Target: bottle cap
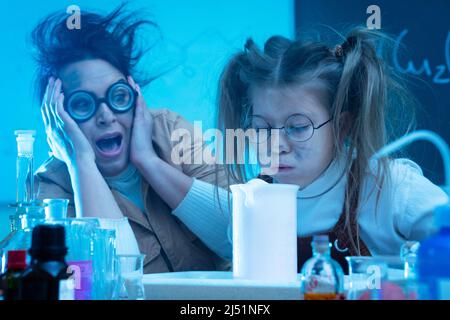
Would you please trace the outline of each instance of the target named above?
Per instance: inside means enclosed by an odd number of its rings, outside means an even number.
[[[313,238],[313,242],[320,244],[327,244],[329,243],[329,239],[328,235],[314,235]]]
[[[450,228],[450,203],[447,203],[447,204],[439,206],[435,208],[434,213],[435,224],[437,228],[441,228],[445,227]]]
[[[12,251],[8,251],[7,258],[7,269],[10,270],[8,269],[24,270],[26,267],[26,250],[10,250]]]
[[[314,235],[312,241],[311,245],[313,249],[318,251],[319,252],[323,253],[328,251],[331,246],[329,242],[329,238],[328,235]]]
[[[65,242],[65,228],[61,225],[49,225],[44,224],[36,226],[33,230],[32,237],[32,244],[29,252],[32,257],[40,256],[45,255],[60,256],[64,256],[67,252],[67,248]]]

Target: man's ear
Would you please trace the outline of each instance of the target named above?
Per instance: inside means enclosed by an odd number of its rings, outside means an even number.
[[[352,118],[349,112],[345,111],[340,114],[339,119],[339,142],[342,144],[347,136],[350,130],[352,122]]]

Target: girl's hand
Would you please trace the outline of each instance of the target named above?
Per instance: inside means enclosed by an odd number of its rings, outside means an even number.
[[[134,81],[130,75],[128,79],[129,84],[138,92],[133,122],[132,132],[130,146],[130,160],[138,168],[145,162],[159,159],[153,147],[152,140],[153,119],[147,109],[147,105],[143,97],[139,86]]]
[[[95,163],[95,154],[90,144],[76,122],[74,121],[64,109],[63,105],[64,99],[64,95],[61,91],[62,84],[61,80],[50,77],[43,100],[41,108],[41,112],[44,123],[47,136],[47,141],[55,157],[65,162],[69,169],[75,167],[80,162],[91,162]]]

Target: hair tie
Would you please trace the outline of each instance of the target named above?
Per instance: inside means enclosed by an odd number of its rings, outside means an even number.
[[[351,36],[344,41],[344,43],[335,46],[334,53],[336,57],[340,58],[344,56],[351,50],[355,47],[357,42],[357,38],[355,36]]]
[[[343,57],[344,53],[344,51],[342,45],[336,45],[334,51],[334,55],[339,58]]]

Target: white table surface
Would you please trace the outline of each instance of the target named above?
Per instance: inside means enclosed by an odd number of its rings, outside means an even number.
[[[290,283],[274,283],[234,279],[232,272],[203,272],[196,271],[192,272],[177,272],[171,273],[149,274],[144,275],[143,281],[146,294],[146,299],[153,300],[255,300],[298,300],[302,298],[300,290],[300,275],[297,281]]]
[[[189,272],[180,272],[149,274],[143,275],[143,282],[147,299],[152,300],[302,300],[302,295],[300,290],[301,280],[301,275],[297,274],[297,281],[290,283],[274,283],[249,280],[233,279],[233,272],[204,271],[193,271]],[[389,269],[389,279],[401,279],[402,275],[402,270]],[[347,292],[349,285],[349,276],[344,276],[344,288]]]

